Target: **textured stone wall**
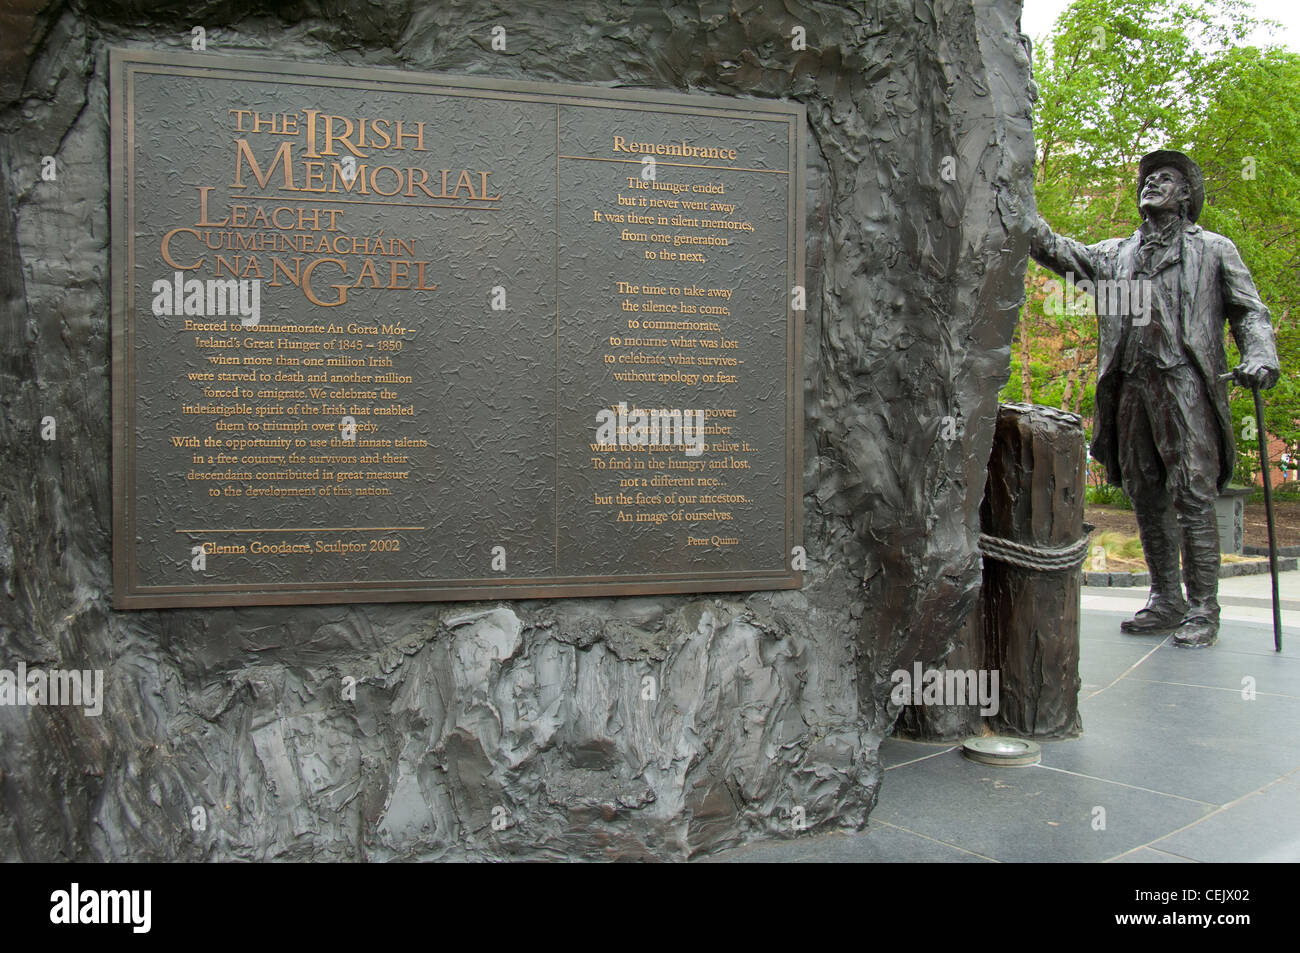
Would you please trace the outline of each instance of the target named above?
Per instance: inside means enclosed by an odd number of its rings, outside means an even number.
[[[98,718],[75,708],[0,707],[0,857],[7,859],[174,859],[685,858],[760,836],[793,836],[800,812],[810,832],[863,825],[882,779],[876,748],[893,723],[888,674],[901,664],[942,659],[975,600],[981,571],[974,544],[998,387],[1005,382],[1027,251],[1024,206],[1033,185],[1028,60],[1017,0],[880,0],[851,4],[780,2],[394,2],[307,0],[284,7],[257,2],[25,2],[9,4],[0,47],[0,442],[0,667],[103,668],[107,700]],[[194,24],[206,26],[210,52],[257,53],[319,62],[792,99],[808,105],[805,507],[809,570],[803,591],[623,599],[114,612],[110,607],[111,543],[107,48],[185,49]],[[58,181],[41,181],[41,156],[57,156]],[[508,52],[491,50],[491,26],[507,26]],[[808,50],[791,50],[793,26],[806,28]],[[40,421],[55,418],[57,439],[40,440]],[[343,697],[344,676],[358,680],[355,701]],[[656,677],[657,698],[643,698],[644,676]],[[207,830],[193,830],[194,808],[202,808]]]

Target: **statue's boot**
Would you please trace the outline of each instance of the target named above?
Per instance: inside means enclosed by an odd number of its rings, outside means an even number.
[[[1174,644],[1181,647],[1196,648],[1212,646],[1217,642],[1219,627],[1220,607],[1217,601],[1218,579],[1220,560],[1218,532],[1212,509],[1185,522],[1183,537],[1183,567],[1188,600],[1187,612],[1174,634]]]
[[[1139,534],[1151,579],[1149,599],[1145,607],[1132,618],[1121,623],[1121,631],[1133,635],[1166,634],[1178,628],[1184,619],[1187,609],[1179,577],[1179,539],[1181,534],[1173,512],[1167,509],[1162,512],[1136,512]]]

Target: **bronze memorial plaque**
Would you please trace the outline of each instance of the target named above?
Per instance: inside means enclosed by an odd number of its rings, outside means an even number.
[[[569,596],[788,588],[800,585],[803,106],[784,102],[502,81],[223,56],[113,50],[111,64],[114,601],[119,608]]]

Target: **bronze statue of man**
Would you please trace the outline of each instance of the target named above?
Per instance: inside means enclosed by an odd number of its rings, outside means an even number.
[[[1214,501],[1234,472],[1235,446],[1227,395],[1224,323],[1230,328],[1242,358],[1232,375],[1242,385],[1273,388],[1280,372],[1270,317],[1233,242],[1196,225],[1204,200],[1203,176],[1197,164],[1181,152],[1163,149],[1143,157],[1138,168],[1138,206],[1144,222],[1132,236],[1087,245],[1054,233],[1037,213],[1029,250],[1036,261],[1071,281],[1090,283],[1096,294],[1099,329],[1099,374],[1094,405],[1092,455],[1106,466],[1108,482],[1122,487],[1132,501],[1151,581],[1149,601],[1121,630],[1133,634],[1173,633],[1176,645],[1191,647],[1214,645],[1219,630],[1218,579],[1220,556]],[[1180,550],[1186,599],[1179,580]]]

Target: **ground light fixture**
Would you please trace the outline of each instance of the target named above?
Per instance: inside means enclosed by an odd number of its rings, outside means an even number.
[[[963,754],[968,758],[979,763],[1002,766],[1021,766],[1037,764],[1041,761],[1041,749],[1038,744],[1029,740],[1002,736],[981,736],[968,739],[962,745]]]

